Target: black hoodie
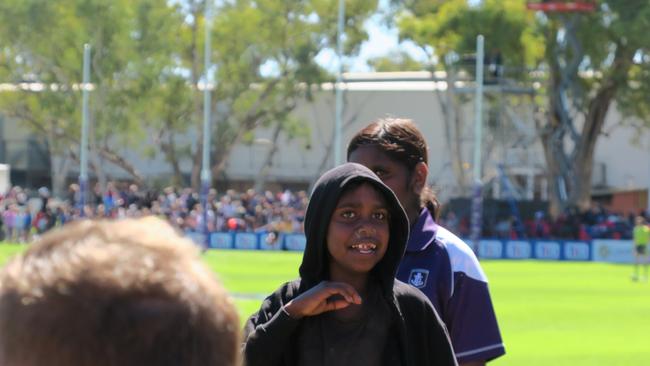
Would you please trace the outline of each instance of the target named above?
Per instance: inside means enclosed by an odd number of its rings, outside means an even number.
[[[409,225],[406,215],[394,193],[370,170],[359,164],[347,163],[325,173],[317,182],[311,196],[305,219],[305,233],[307,242],[300,270],[300,279],[286,283],[264,300],[259,312],[250,317],[245,326],[243,351],[247,366],[267,365],[272,366],[292,366],[297,364],[297,341],[306,318],[299,320],[291,318],[284,310],[284,305],[294,298],[323,281],[329,279],[328,266],[329,257],[326,242],[326,236],[331,216],[342,193],[351,184],[358,182],[370,183],[381,192],[387,203],[390,214],[389,228],[390,232],[388,248],[383,258],[372,270],[372,277],[377,281],[383,297],[391,310],[392,318],[388,327],[390,340],[397,346],[385,348],[382,359],[398,360],[399,365],[457,365],[445,326],[426,297],[420,291],[394,279],[397,268],[405,250],[408,237]]]

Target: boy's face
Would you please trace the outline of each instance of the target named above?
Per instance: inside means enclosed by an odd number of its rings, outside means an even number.
[[[364,183],[359,186],[348,191],[341,196],[331,217],[327,234],[327,245],[328,251],[331,256],[330,263],[330,275],[334,278],[337,274],[362,273],[368,273],[383,257],[387,249],[389,237],[389,213],[385,199],[377,190],[368,183]]]

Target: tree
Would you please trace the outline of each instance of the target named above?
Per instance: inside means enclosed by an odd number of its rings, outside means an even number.
[[[413,40],[441,57],[472,51],[476,35],[482,32],[486,37],[486,51],[498,49],[506,67],[543,70],[543,86],[537,99],[542,118],[537,121],[539,135],[544,149],[550,190],[551,212],[557,214],[567,207],[574,206],[586,209],[590,204],[593,152],[607,113],[613,103],[628,116],[635,116],[647,121],[649,111],[645,102],[650,96],[647,84],[650,73],[649,41],[645,35],[649,29],[650,4],[644,1],[597,1],[597,11],[592,13],[546,14],[528,12],[522,0],[501,1],[486,0],[474,5],[462,0],[444,2],[431,0],[406,2],[399,25],[401,36]],[[522,73],[514,77],[521,81],[529,80],[530,74]]]
[[[205,0],[173,2],[165,0],[54,0],[45,2],[36,0],[7,0],[0,3],[0,40],[4,48],[0,56],[0,80],[16,84],[29,81],[46,87],[39,92],[25,91],[6,94],[0,102],[2,112],[31,127],[34,132],[48,140],[51,155],[60,160],[76,159],[79,148],[81,60],[83,43],[89,43],[93,46],[91,113],[94,128],[91,132],[91,161],[100,180],[104,180],[103,160],[116,164],[137,180],[143,180],[124,152],[134,150],[144,156],[152,157],[161,153],[169,164],[176,184],[184,184],[182,167],[186,161],[192,166],[191,185],[198,188],[202,154],[202,95],[199,85],[214,80],[211,160],[214,179],[221,174],[233,146],[251,139],[252,131],[261,126],[278,129],[291,138],[305,135],[288,116],[299,98],[311,98],[312,87],[333,78],[315,62],[315,57],[324,50],[333,48],[336,32],[337,4],[328,0],[298,1],[242,0],[214,3],[214,10],[210,80],[204,80],[203,61]],[[376,0],[348,1],[346,12],[346,54],[354,54],[367,36],[361,25],[376,8]],[[67,174],[55,164],[52,170],[56,182],[62,182]]]
[[[213,57],[216,67],[216,88],[214,95],[216,108],[214,136],[216,141],[213,147],[211,156],[213,178],[220,175],[235,143],[250,141],[252,131],[261,126],[283,131],[287,136],[300,137],[306,134],[296,134],[290,131],[301,131],[289,117],[298,100],[311,98],[311,91],[325,81],[334,79],[314,60],[321,51],[334,48],[336,37],[337,3],[328,0],[296,1],[263,0],[259,1],[240,0],[225,5],[216,10],[213,39],[215,40]],[[357,54],[361,42],[368,37],[361,24],[376,10],[377,0],[347,1],[345,22],[346,34],[344,51],[346,55]],[[193,174],[193,182],[198,182],[198,168],[201,158],[195,154]]]
[[[526,25],[532,21],[533,15],[512,9],[522,5],[522,1],[483,1],[478,7],[464,0],[440,1],[430,0],[424,1],[394,2],[395,10],[398,14],[396,22],[400,32],[400,38],[410,40],[419,45],[430,61],[426,68],[433,73],[440,70],[445,71],[444,76],[447,87],[443,90],[437,89],[436,93],[442,111],[447,147],[450,159],[450,165],[461,193],[469,194],[472,183],[467,163],[472,153],[463,148],[469,126],[464,118],[463,107],[470,100],[465,93],[460,92],[458,85],[474,78],[474,55],[476,47],[476,36],[481,32],[486,38],[486,58],[496,62],[498,57],[505,68],[514,65],[520,66],[528,59],[535,59],[535,52],[539,52],[536,48],[530,46],[541,42],[535,42],[535,35]],[[487,98],[487,107],[496,108],[490,104],[498,103],[498,98]]]
[[[643,1],[601,1],[596,12],[588,14],[549,15],[541,25],[546,41],[545,59],[549,73],[546,118],[538,125],[545,152],[553,207],[555,213],[568,206],[575,206],[583,210],[589,208],[591,197],[591,181],[595,146],[602,131],[607,113],[614,104],[627,116],[634,116],[646,121],[650,111],[645,106],[650,95],[647,85],[650,75],[650,41],[645,35],[649,30],[650,3]]]
[[[425,65],[415,59],[406,52],[402,51],[393,51],[386,56],[378,57],[368,60],[367,64],[378,72],[408,71],[420,71],[425,69]]]
[[[5,94],[1,102],[2,112],[29,126],[36,134],[45,137],[54,160],[63,162],[77,158],[80,141],[81,94],[80,90],[83,43],[90,43],[92,47],[91,76],[93,88],[90,106],[92,125],[90,144],[90,161],[100,181],[105,181],[102,166],[104,160],[117,165],[139,182],[143,179],[127,157],[122,156],[123,146],[139,147],[148,123],[141,123],[154,99],[158,98],[166,75],[173,75],[166,53],[175,46],[170,32],[180,18],[165,0],[112,1],[94,0],[64,1],[8,0],[0,3],[0,40],[4,47],[0,62],[0,79],[15,84],[28,82],[36,88]],[[58,167],[71,165],[62,163],[51,166],[55,193],[60,194],[67,172]]]

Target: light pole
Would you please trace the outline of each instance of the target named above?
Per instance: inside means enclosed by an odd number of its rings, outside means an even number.
[[[471,241],[476,252],[478,252],[478,241],[480,237],[482,228],[482,178],[481,173],[482,143],[482,103],[483,93],[484,37],[481,35],[477,35],[476,70],[475,103],[474,145],[473,170],[473,177],[474,181],[472,203]]]
[[[338,17],[337,42],[337,49],[338,67],[336,85],[336,104],[334,149],[334,166],[338,166],[342,163],[341,150],[341,146],[343,103],[342,88],[343,58],[343,46],[342,37],[344,30],[345,5],[344,0],[339,0]]]
[[[204,104],[203,127],[202,164],[200,177],[201,183],[201,201],[203,209],[203,228],[205,250],[209,247],[209,233],[207,220],[209,204],[208,199],[208,195],[211,182],[210,159],[210,142],[211,138],[210,134],[211,104],[209,76],[209,69],[211,68],[210,57],[211,50],[210,46],[210,10],[211,0],[206,1],[205,16],[205,33],[204,56]]]
[[[646,213],[646,217],[650,217],[650,159],[648,159],[648,175],[647,182],[648,186],[647,189],[647,202]],[[650,156],[650,132],[648,132],[648,151],[649,155],[647,156]]]
[[[90,52],[91,48],[89,44],[84,44],[83,63],[82,101],[82,128],[81,135],[80,158],[79,192],[79,203],[80,215],[82,218],[85,214],[86,197],[88,188],[88,174],[87,170],[88,162],[88,150],[89,112],[88,108],[90,81]]]

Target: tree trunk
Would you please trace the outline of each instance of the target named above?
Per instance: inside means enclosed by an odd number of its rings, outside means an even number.
[[[335,134],[332,132],[330,139],[325,146],[325,153],[324,153],[315,175],[310,183],[310,187],[328,167],[327,166],[330,161],[334,147]],[[369,99],[366,99],[361,106],[360,104],[358,107],[350,117],[342,123],[342,133],[347,130],[350,126],[358,120],[359,114],[362,109],[363,111],[363,105],[365,105]],[[347,112],[348,108],[347,92],[345,90],[343,93],[343,108],[342,115],[345,116]]]
[[[88,152],[89,160],[95,167],[95,171],[100,188],[101,192],[105,192],[107,185],[107,179],[102,165],[97,146],[95,130],[94,123],[90,123],[89,136],[88,135],[89,141],[89,150]],[[93,120],[92,116],[90,120]]]
[[[290,111],[294,109],[296,104],[295,100],[284,100],[285,104],[278,107],[278,110],[271,111],[262,109],[263,105],[271,95],[271,93],[281,79],[275,79],[267,84],[253,105],[243,118],[237,120],[235,134],[230,138],[225,139],[221,136],[217,135],[215,140],[216,149],[211,149],[210,153],[211,157],[211,169],[213,180],[221,174],[225,167],[234,146],[241,141],[245,133],[253,130],[261,125],[265,118],[277,118],[276,116],[286,115]],[[228,123],[225,119],[222,123]]]
[[[66,191],[66,179],[68,175],[70,168],[71,162],[69,156],[66,154],[62,154],[62,156],[52,156],[52,193],[54,197],[63,197]]]
[[[171,164],[173,173],[172,180],[172,184],[177,187],[183,187],[184,183],[179,161],[175,151],[176,147],[173,133],[169,133],[168,136],[169,153],[167,154],[168,160]]]
[[[559,163],[554,152],[554,144],[551,138],[552,130],[547,129],[540,132],[540,138],[542,142],[543,149],[546,162],[546,175],[548,183],[549,195],[549,212],[551,216],[555,218],[563,211],[565,199],[562,199],[565,191],[565,187],[562,172],[559,166]]]
[[[461,117],[460,106],[456,98],[455,91],[455,71],[449,66],[446,72],[446,80],[447,88],[444,92],[436,89],[436,93],[440,107],[442,112],[445,129],[447,149],[449,156],[450,162],[457,184],[460,189],[462,194],[469,192],[469,187],[463,164],[462,138],[463,124],[463,120]]]
[[[577,151],[575,161],[575,166],[576,170],[575,175],[574,190],[569,197],[569,202],[583,210],[589,209],[591,200],[591,183],[595,146],[599,135],[604,125],[606,115],[613,100],[617,88],[616,84],[610,82],[598,91],[596,95],[589,104],[589,108],[586,117],[587,123],[584,124],[580,143],[577,147]]]
[[[172,186],[180,188],[184,186],[184,182],[176,149],[176,143],[171,121],[167,120],[165,123],[165,127],[160,130],[156,140],[160,145],[161,150],[165,156],[165,160],[170,164],[172,171]]]
[[[545,126],[540,129],[547,165],[547,173],[550,191],[549,195],[551,214],[555,217],[568,207],[575,207],[581,210],[587,210],[591,204],[591,183],[595,146],[604,124],[607,113],[619,87],[625,84],[633,55],[634,54],[618,44],[611,68],[594,95],[587,104],[584,123],[580,132],[576,131],[574,118],[569,114],[569,109],[566,103],[568,88],[577,75],[577,62],[573,64],[573,69],[561,68],[557,58],[551,65],[551,86],[552,94],[549,102],[551,111]],[[574,146],[566,146],[567,136]]]
[[[51,157],[51,164],[50,168],[52,179],[52,193],[53,197],[63,197],[65,190],[65,181],[70,168],[70,160],[68,154],[60,151],[53,130],[49,130],[47,135],[48,147]]]
[[[282,123],[277,121],[273,134],[272,140],[272,144],[269,151],[263,164],[260,171],[256,177],[254,185],[254,189],[258,192],[261,191],[266,181],[269,171],[271,168],[273,159],[278,150],[278,141],[280,134],[282,130]]]

